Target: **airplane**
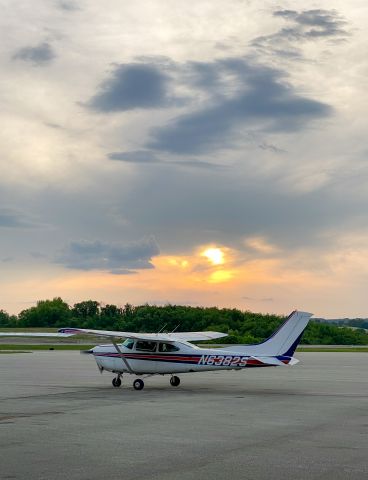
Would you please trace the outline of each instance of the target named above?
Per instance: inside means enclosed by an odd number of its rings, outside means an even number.
[[[185,373],[221,370],[241,370],[254,367],[293,366],[299,362],[293,355],[312,314],[307,312],[295,311],[290,314],[282,325],[266,340],[258,344],[246,345],[237,345],[219,348],[202,348],[189,342],[217,339],[228,335],[224,333],[211,331],[197,332],[147,333],[140,333],[74,328],[62,328],[55,333],[0,332],[0,336],[25,337],[60,337],[64,338],[79,334],[109,338],[112,343],[99,345],[89,350],[80,352],[93,355],[100,373],[107,371],[111,372],[115,375],[112,381],[113,387],[120,387],[123,374],[131,374],[145,378],[155,375],[170,375],[170,384],[174,387],[180,386],[180,378],[176,375]],[[144,387],[144,382],[142,378],[136,378],[133,383],[134,389],[141,391]]]

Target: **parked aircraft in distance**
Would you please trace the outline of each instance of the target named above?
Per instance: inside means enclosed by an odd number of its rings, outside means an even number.
[[[299,362],[293,355],[312,314],[305,312],[294,311],[274,334],[263,342],[251,345],[238,345],[221,348],[202,348],[189,342],[217,339],[228,335],[223,333],[209,331],[197,332],[149,333],[140,333],[73,328],[62,328],[56,333],[0,332],[0,336],[45,337],[67,337],[79,334],[109,338],[112,343],[100,345],[84,352],[93,355],[101,373],[106,370],[115,374],[112,383],[114,387],[120,387],[123,374],[127,373],[145,378],[155,375],[170,375],[170,384],[177,387],[180,383],[180,378],[176,375],[191,372],[196,372],[220,370],[240,370],[251,367],[292,366]],[[133,381],[133,387],[137,390],[144,389],[144,382],[142,378],[138,378]],[[126,340],[121,344],[121,338]]]

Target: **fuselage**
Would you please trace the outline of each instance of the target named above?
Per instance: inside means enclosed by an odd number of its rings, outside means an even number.
[[[116,348],[113,344],[97,346],[91,350],[100,369],[118,373],[153,374],[166,374],[233,369],[237,370],[252,367],[275,366],[264,361],[256,359],[249,353],[232,349],[220,348],[200,348],[188,342],[165,342],[145,341],[128,339],[122,344],[118,344]],[[290,362],[290,357],[278,356],[277,359],[286,364]]]

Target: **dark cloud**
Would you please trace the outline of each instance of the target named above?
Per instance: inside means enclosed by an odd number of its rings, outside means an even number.
[[[108,159],[113,160],[120,161],[130,163],[160,163],[160,161],[156,154],[150,151],[146,150],[141,150],[137,151],[115,152],[108,154]]]
[[[229,168],[225,165],[212,163],[210,162],[202,161],[195,159],[196,160],[192,160],[186,159],[188,160],[176,161],[170,162],[170,164],[175,165],[182,167],[209,170],[219,170]]]
[[[209,162],[164,160],[157,156],[157,152],[182,155],[204,154],[215,148],[228,147],[233,139],[233,135],[244,135],[244,129],[262,132],[291,132],[303,127],[310,121],[328,116],[333,111],[328,105],[301,95],[286,81],[287,75],[283,70],[261,65],[242,57],[227,58],[211,62],[188,62],[184,64],[177,64],[164,57],[140,59],[141,63],[124,64],[116,67],[110,78],[101,86],[100,91],[88,102],[90,107],[101,112],[112,112],[143,108],[165,107],[172,106],[176,100],[171,93],[173,85],[180,86],[191,92],[192,105],[186,98],[188,107],[187,112],[172,119],[165,125],[151,129],[149,140],[143,145],[146,149],[129,152],[113,152],[108,155],[109,159],[133,163],[158,164],[164,163],[203,168],[218,168]]]
[[[226,59],[208,65],[202,64],[201,68],[196,64],[195,69],[201,73],[197,84],[208,85],[207,93],[211,92],[211,85],[215,85],[212,97],[203,107],[177,117],[172,120],[165,126],[154,129],[151,133],[151,140],[147,143],[147,147],[161,151],[179,154],[190,154],[203,153],[215,148],[227,146],[232,134],[242,128],[249,128],[267,132],[281,131],[286,132],[294,131],[302,127],[309,121],[325,117],[331,113],[331,108],[323,103],[297,94],[294,88],[286,83],[284,71],[255,64],[242,59]],[[225,82],[225,77],[228,81],[222,89],[222,96],[217,95],[217,86],[220,82]],[[212,74],[215,79],[209,80]]]
[[[51,46],[46,42],[45,42],[37,46],[31,47],[25,47],[17,51],[13,56],[13,60],[21,60],[33,63],[34,64],[40,66],[49,64],[56,56]]]
[[[88,102],[88,106],[94,110],[100,112],[116,112],[137,109],[147,109],[164,107],[175,102],[170,92],[170,76],[165,72],[165,68],[162,64],[146,63],[132,63],[117,66],[108,79],[100,85],[99,92]]]
[[[80,8],[74,1],[66,0],[60,0],[58,3],[58,7],[63,10],[70,12],[72,12],[80,10]]]
[[[92,242],[88,241],[71,242],[55,259],[55,263],[61,264],[70,269],[85,270],[100,270],[109,271],[115,274],[127,274],[134,273],[134,270],[154,268],[151,262],[152,258],[160,253],[159,248],[154,238],[150,237],[142,240],[125,244],[115,244],[97,241]]]
[[[189,168],[212,169],[226,168],[225,166],[208,162],[202,161],[196,159],[178,160],[163,160],[158,157],[154,152],[147,150],[140,150],[138,151],[116,152],[109,153],[107,157],[111,160],[124,162],[136,164],[161,165],[185,167]]]
[[[207,91],[213,92],[225,86],[225,84],[221,79],[222,75],[222,71],[218,69],[218,64],[215,62],[211,62],[207,63],[203,62],[189,62],[182,67],[182,78],[189,84],[194,87]]]
[[[293,58],[301,58],[300,52],[298,53],[300,42],[308,40],[322,38],[327,38],[331,40],[338,41],[347,37],[346,22],[335,10],[314,9],[299,12],[294,10],[277,10],[272,14],[276,17],[280,17],[289,22],[290,26],[281,28],[280,30],[270,35],[260,36],[253,40],[252,45],[266,51],[268,50],[274,54],[278,54],[285,57],[289,56]]]
[[[276,154],[280,154],[287,153],[286,150],[280,148],[272,144],[270,144],[265,141],[258,145],[258,146],[261,150],[265,150],[270,151]]]
[[[345,22],[335,10],[330,10],[314,9],[316,10],[311,10],[303,11],[299,13],[292,10],[280,10],[274,12],[274,16],[281,16],[289,20],[291,20],[303,28],[300,33],[307,37],[313,37],[320,36],[324,37],[329,36],[346,36],[347,33],[345,29],[346,21]]]
[[[51,128],[59,130],[63,130],[65,128],[60,125],[56,123],[50,122],[44,122],[44,125]]]

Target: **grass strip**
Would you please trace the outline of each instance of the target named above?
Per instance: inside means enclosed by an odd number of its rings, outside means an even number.
[[[13,350],[5,351],[7,350],[0,350],[0,355],[3,354],[10,354],[27,353],[33,353],[29,351]]]
[[[23,350],[32,351],[63,350],[87,350],[92,348],[96,345],[88,345],[82,344],[84,345],[77,344],[73,345],[53,344],[0,344],[0,351],[10,351],[14,350],[19,351],[25,351]]]

